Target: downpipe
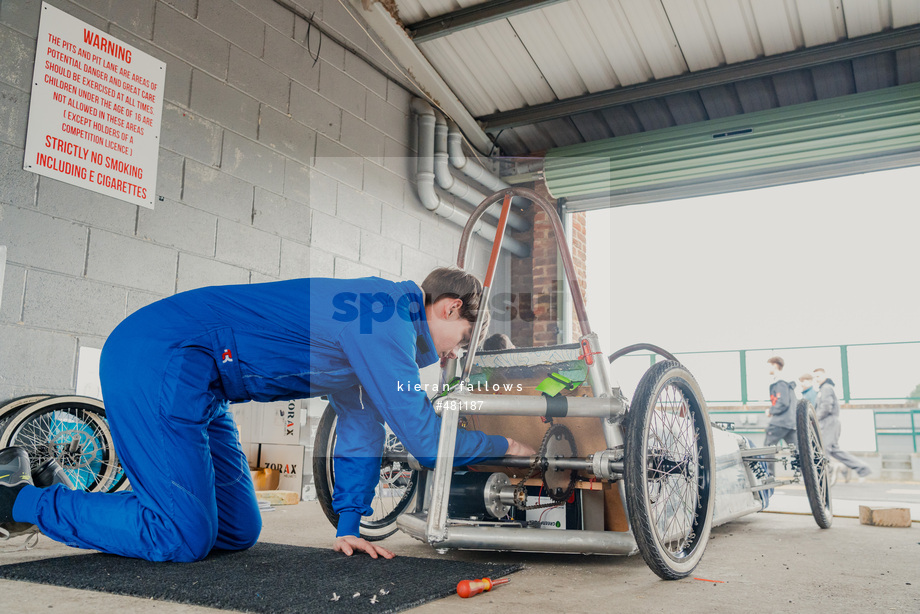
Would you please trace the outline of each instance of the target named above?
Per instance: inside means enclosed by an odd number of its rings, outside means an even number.
[[[439,113],[435,111],[436,123],[434,137],[434,171],[437,185],[451,194],[463,200],[474,207],[478,206],[487,196],[471,186],[457,179],[450,171],[448,148],[449,133],[447,120]],[[526,230],[530,227],[528,222],[514,211],[509,213],[507,224],[516,230]],[[493,192],[510,187],[502,181],[491,181],[487,187]],[[498,217],[501,212],[501,204],[496,204],[486,212],[489,216]],[[480,168],[485,173],[485,169]]]
[[[417,115],[418,127],[418,149],[416,179],[418,198],[427,209],[463,228],[469,219],[470,215],[441,198],[435,190],[434,151],[434,136],[436,121],[436,116],[432,107],[418,97],[411,102],[411,110]],[[525,257],[531,253],[528,246],[510,237],[506,237],[502,245],[516,256]],[[495,226],[479,220],[472,231],[488,241],[493,241],[496,230]]]

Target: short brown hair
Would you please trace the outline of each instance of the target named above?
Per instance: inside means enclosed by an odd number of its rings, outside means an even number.
[[[431,271],[422,283],[421,287],[425,294],[425,307],[429,306],[444,298],[461,299],[460,316],[474,324],[480,312],[483,287],[479,279],[465,270],[455,267],[440,267]],[[490,312],[485,308],[483,325],[477,345],[481,343],[487,332],[490,322]]]
[[[500,333],[496,333],[486,339],[482,345],[482,349],[489,351],[497,350],[512,349],[515,347],[508,335]]]
[[[765,362],[775,364],[781,371],[784,367],[785,361],[780,357],[778,356],[774,356],[770,358]]]
[[[809,373],[805,373],[801,375],[798,377],[799,381],[811,381],[813,380],[813,376]]]

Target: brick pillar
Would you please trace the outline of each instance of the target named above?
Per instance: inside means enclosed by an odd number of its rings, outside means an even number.
[[[533,347],[533,332],[532,293],[534,264],[533,249],[527,258],[511,257],[511,291],[513,295],[512,301],[511,326],[511,340],[517,347]],[[511,231],[510,236],[532,247],[534,236],[531,229],[525,231],[517,232]],[[529,207],[521,212],[522,216],[530,221],[533,227],[534,207]]]
[[[538,347],[557,344],[558,339],[559,313],[558,314],[559,299],[558,258],[556,243],[551,224],[546,214],[541,210],[535,214],[534,223],[532,302],[534,314],[536,318],[533,324],[533,346]]]
[[[528,218],[532,220],[532,229],[511,235],[532,246],[531,256],[527,258],[513,258],[511,268],[511,291],[515,296],[514,302],[517,312],[511,323],[511,337],[515,345],[522,347],[541,347],[558,343],[559,328],[562,324],[562,315],[559,311],[561,292],[570,292],[560,277],[559,256],[551,222],[544,212],[531,206],[526,213]],[[572,257],[583,294],[586,290],[586,254],[585,213],[580,213],[573,216],[572,231]],[[533,188],[555,206],[556,201],[549,196],[544,184],[540,182]],[[573,338],[577,339],[580,335],[577,320],[573,314]]]

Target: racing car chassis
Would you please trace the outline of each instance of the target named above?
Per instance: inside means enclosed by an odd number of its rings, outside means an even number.
[[[589,323],[581,291],[556,210],[535,191],[513,187],[488,196],[472,213],[462,233],[457,265],[463,269],[472,232],[485,212],[499,201],[503,202],[480,305],[487,305],[512,197],[527,199],[546,214],[553,228],[581,333],[578,344],[553,347],[585,370],[585,395],[473,394],[469,382],[478,355],[475,346],[466,354],[459,380],[460,385],[432,402],[442,421],[434,472],[421,467],[392,436],[384,452],[374,518],[362,523],[362,535],[377,540],[391,533],[393,525],[439,550],[466,549],[624,555],[641,554],[653,571],[666,580],[687,577],[700,561],[712,526],[764,509],[772,488],[803,478],[815,519],[822,528],[830,527],[831,513],[826,459],[813,410],[805,400],[798,405],[798,445],[755,447],[746,439],[711,425],[702,393],[692,374],[669,354],[655,346],[640,344],[605,357]],[[455,466],[456,435],[461,421],[510,416],[538,418],[550,424],[537,456],[493,458],[474,475],[460,474]],[[600,482],[608,491],[604,506],[617,505],[623,521],[617,530],[610,530],[610,521],[579,524],[578,530],[545,530],[512,511],[562,506],[573,501],[578,487],[583,498]],[[331,505],[335,415],[329,408],[318,430],[313,467],[320,501],[330,521],[338,522]],[[650,349],[670,359],[652,364],[641,380],[630,402],[609,382],[608,363],[634,349]],[[563,420],[590,419],[598,446],[582,456],[575,453],[574,438]],[[779,462],[796,469],[793,480],[777,480],[768,466]],[[540,472],[543,480],[537,497],[530,496],[527,480]],[[483,326],[484,308],[473,328],[471,339],[478,339]],[[500,358],[515,359],[535,349],[515,350]],[[457,372],[456,360],[446,366],[446,382]],[[377,503],[390,509],[377,515]]]

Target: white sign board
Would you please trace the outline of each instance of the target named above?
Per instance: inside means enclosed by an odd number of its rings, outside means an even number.
[[[24,164],[26,170],[142,206],[153,208],[157,169],[165,63],[43,2],[36,52]]]
[[[88,347],[81,347],[79,351],[76,390],[76,394],[103,400],[99,371],[99,366],[101,355],[101,349]]]

